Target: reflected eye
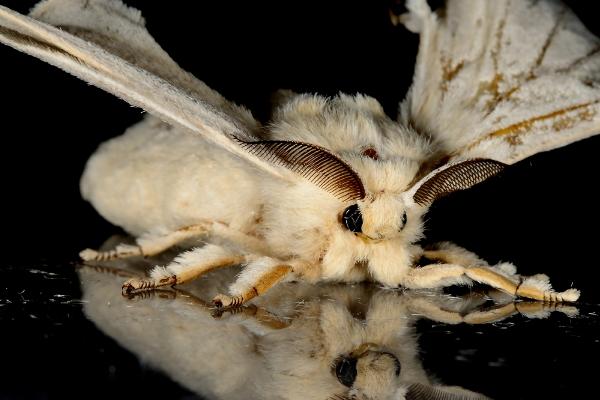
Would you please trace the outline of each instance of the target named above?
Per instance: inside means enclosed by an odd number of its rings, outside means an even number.
[[[358,233],[362,232],[362,226],[363,222],[362,215],[357,204],[354,204],[345,209],[342,216],[342,221],[345,227],[352,232]]]
[[[356,378],[357,374],[356,363],[357,365],[357,359],[353,358],[348,358],[344,357],[337,361],[335,367],[335,373],[338,380],[341,383],[345,386],[350,387],[352,386]]]

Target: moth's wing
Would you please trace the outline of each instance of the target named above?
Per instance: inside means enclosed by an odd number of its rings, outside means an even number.
[[[36,5],[28,16],[54,26],[95,44],[128,62],[157,76],[176,87],[226,113],[237,120],[251,131],[256,130],[257,124],[249,111],[226,100],[225,98],[189,73],[180,68],[160,46],[147,31],[144,18],[138,10],[128,7],[119,1],[52,0],[46,0]]]
[[[448,0],[445,10],[433,14],[425,0],[408,0],[409,13],[401,19],[409,29],[420,33],[420,44],[413,85],[400,110],[400,121],[431,137],[441,156],[450,156],[449,161],[477,158],[487,158],[511,164],[539,152],[557,148],[600,132],[600,41],[586,29],[572,12],[558,1],[512,1]]]
[[[238,155],[264,170],[281,177],[286,172],[241,147],[235,138],[247,141],[256,140],[255,133],[259,127],[247,111],[229,102],[220,95],[179,67],[160,47],[145,29],[144,20],[138,10],[127,7],[120,0],[46,0],[34,7],[29,18],[0,5],[0,42],[50,63],[143,109],[169,123],[177,125],[202,137]]]

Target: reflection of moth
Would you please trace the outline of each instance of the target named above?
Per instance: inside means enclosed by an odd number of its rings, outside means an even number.
[[[227,294],[215,297],[216,305],[240,305],[281,281],[292,279],[350,281],[373,280],[392,287],[424,288],[481,282],[517,296],[550,301],[575,301],[580,293],[574,289],[555,293],[544,275],[522,278],[511,265],[490,266],[463,250],[445,243],[429,252],[415,244],[422,236],[422,220],[431,203],[442,195],[477,184],[523,158],[585,138],[600,130],[600,94],[597,83],[600,44],[566,7],[555,1],[449,1],[444,13],[433,14],[424,0],[408,0],[409,13],[398,20],[422,35],[413,84],[395,122],[386,116],[375,98],[341,95],[332,99],[282,92],[269,124],[261,127],[248,111],[229,102],[176,65],[146,31],[141,14],[116,0],[46,0],[34,8],[29,18],[0,7],[0,41],[58,66],[152,113],[119,137],[104,144],[89,161],[81,183],[82,193],[104,217],[137,237],[137,246],[121,245],[109,252],[83,251],[83,259],[94,260],[156,254],[174,245],[205,238],[210,244],[184,253],[167,266],[154,268],[150,278],[129,280],[122,287],[126,293],[186,282],[212,269],[241,263],[246,266]]]
[[[412,291],[402,292],[378,289],[372,285],[336,285],[282,284],[252,304],[222,315],[217,320],[210,315],[216,310],[194,295],[209,296],[225,288],[232,275],[226,270],[218,271],[195,283],[190,292],[160,288],[156,292],[131,294],[133,301],[124,298],[113,288],[121,278],[99,273],[86,266],[80,271],[85,314],[104,332],[155,368],[163,371],[177,382],[208,399],[333,399],[381,400],[424,399],[472,400],[486,398],[459,387],[442,385],[427,374],[421,363],[414,325],[422,316],[445,323],[492,323],[519,312],[538,318],[557,308],[566,313],[576,313],[575,307],[537,302],[508,302],[490,309],[484,306],[486,299],[475,294],[462,298]]]

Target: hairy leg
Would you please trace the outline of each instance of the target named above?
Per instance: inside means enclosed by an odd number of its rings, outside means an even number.
[[[553,290],[548,277],[542,273],[528,277],[522,277],[516,274],[516,268],[511,263],[501,263],[497,265],[491,266],[471,252],[452,243],[443,242],[436,245],[434,249],[424,251],[422,255],[428,259],[435,260],[442,264],[434,264],[446,268],[445,264],[451,268],[447,271],[433,267],[431,277],[423,276],[428,274],[415,272],[414,282],[424,288],[428,281],[434,284],[428,287],[449,286],[445,283],[455,280],[459,285],[464,278],[457,277],[459,270],[456,266],[462,266],[464,270],[464,276],[470,280],[485,284],[515,296],[550,302],[572,302],[578,300],[580,292],[576,289],[569,289],[563,292],[557,292]],[[428,266],[419,270],[430,267]]]
[[[137,256],[151,256],[156,255],[185,240],[198,237],[208,233],[208,224],[199,224],[197,225],[191,225],[163,235],[149,235],[138,238],[135,245],[121,244],[114,249],[107,251],[97,251],[90,249],[86,249],[80,252],[80,257],[86,261],[103,261],[115,259],[119,259]]]
[[[580,294],[579,290],[573,288],[562,292],[557,292],[553,290],[545,275],[536,275],[529,277],[518,277],[518,279],[505,276],[487,267],[472,267],[465,270],[466,275],[475,281],[486,284],[515,296],[550,302],[574,302],[579,298]]]
[[[217,236],[226,239],[251,252],[255,252],[260,254],[265,251],[264,246],[260,240],[255,237],[248,235],[230,228],[226,224],[218,222],[206,222],[201,224],[190,225],[162,235],[146,235],[136,239],[136,245],[121,244],[112,250],[99,252],[91,249],[86,249],[80,252],[80,257],[85,261],[102,261],[140,256],[151,256],[156,255],[186,240],[211,235]]]
[[[425,249],[423,252],[423,257],[427,260],[432,262],[425,264],[433,264],[437,263],[442,264],[451,264],[460,265],[464,267],[483,266],[498,270],[505,275],[516,275],[516,268],[513,264],[504,262],[491,266],[474,253],[450,242],[439,242],[441,243],[436,243],[432,249]]]
[[[177,284],[182,284],[198,277],[216,268],[231,266],[239,264],[247,260],[247,257],[241,255],[219,246],[208,244],[203,247],[190,250],[183,253],[176,257],[171,263],[164,267],[158,266],[152,270],[149,278],[134,278],[130,279],[123,284],[122,290],[124,295],[128,295],[134,292],[142,290],[149,290],[164,286],[171,286]]]
[[[294,271],[292,267],[277,260],[267,257],[262,257],[252,262],[245,267],[237,280],[230,288],[230,295],[219,294],[213,299],[213,303],[218,307],[237,307],[262,294],[285,278],[289,274]]]
[[[452,264],[433,264],[420,268],[413,268],[405,279],[404,285],[410,288],[434,288],[462,284],[467,284],[473,281],[487,285],[515,296],[550,302],[575,302],[579,297],[580,292],[576,289],[569,289],[563,292],[554,292],[545,275],[536,275],[526,278],[506,274],[499,270],[486,266],[468,267]]]

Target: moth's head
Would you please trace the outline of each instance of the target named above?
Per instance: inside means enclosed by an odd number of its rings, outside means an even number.
[[[352,96],[342,95],[332,98],[310,95],[292,95],[278,110],[271,126],[269,141],[242,144],[247,150],[260,157],[294,172],[297,178],[295,188],[271,197],[278,200],[273,209],[285,209],[285,213],[272,219],[270,238],[280,238],[294,236],[295,248],[299,250],[298,239],[320,244],[308,246],[312,253],[323,254],[324,242],[337,243],[341,257],[359,259],[367,257],[370,251],[361,246],[360,254],[342,250],[357,244],[356,239],[348,235],[348,231],[363,239],[368,246],[384,241],[394,241],[393,246],[404,247],[413,243],[422,236],[422,217],[435,199],[448,192],[472,186],[497,170],[496,165],[470,161],[451,168],[439,168],[432,174],[426,175],[434,147],[423,135],[390,119],[376,100],[366,96]],[[288,197],[293,191],[295,198]],[[306,185],[313,185],[314,191]]]
[[[364,95],[350,96],[342,94],[332,98],[310,95],[291,95],[279,108],[272,126],[271,137],[280,140],[292,137],[299,141],[287,144],[272,144],[271,159],[291,169],[335,197],[328,201],[325,194],[317,212],[325,210],[334,212],[322,220],[335,222],[335,234],[346,235],[348,231],[356,234],[367,242],[401,238],[412,241],[420,235],[422,208],[406,202],[404,194],[418,171],[429,150],[428,142],[421,136],[390,119],[376,100]],[[319,144],[320,150],[327,150],[319,154],[319,150],[310,147],[312,143]],[[257,153],[266,154],[262,147]],[[302,143],[308,146],[303,149]]]
[[[344,209],[340,216],[340,220],[343,226],[348,230],[367,240],[376,241],[386,240],[409,235],[420,222],[422,213],[422,210],[418,210],[406,203],[402,195],[395,193],[378,192],[380,193],[369,194]]]
[[[341,222],[348,230],[368,240],[377,241],[400,237],[415,238],[420,231],[422,217],[427,211],[433,201],[451,192],[468,188],[498,173],[506,166],[502,163],[487,159],[471,159],[458,162],[445,164],[418,180],[419,173],[411,174],[410,168],[400,168],[400,171],[408,172],[405,177],[413,176],[413,182],[407,185],[405,190],[398,190],[392,191],[386,190],[386,175],[379,177],[380,181],[370,182],[380,190],[373,193],[367,192],[365,196],[346,208],[341,215]],[[397,184],[387,183],[389,188],[397,188]],[[395,177],[395,181],[403,182],[403,177]]]

